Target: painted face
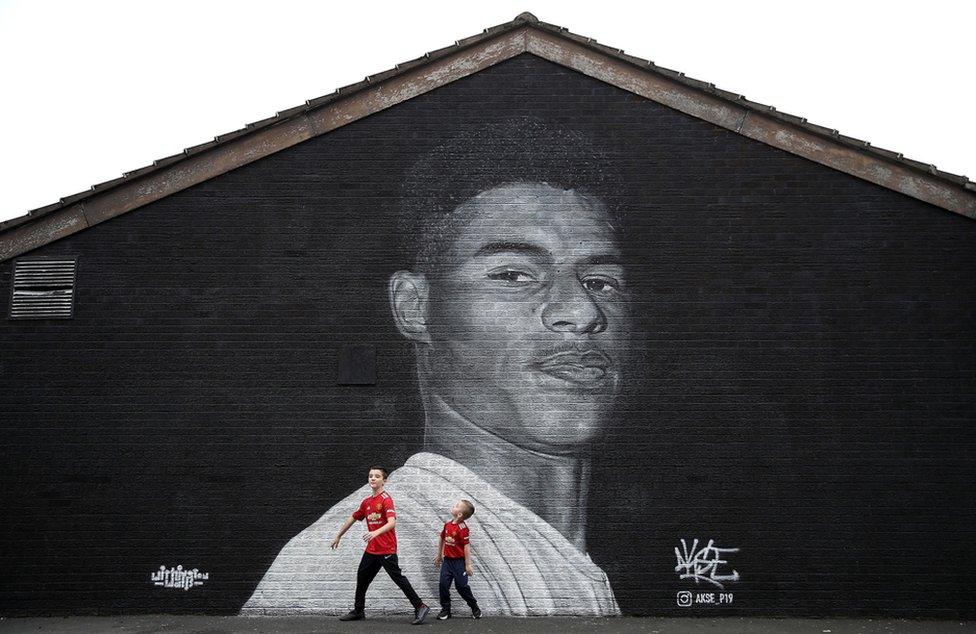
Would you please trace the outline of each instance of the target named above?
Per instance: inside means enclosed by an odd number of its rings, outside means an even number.
[[[543,183],[512,184],[485,191],[456,209],[454,234],[443,254],[431,287],[428,309],[429,373],[434,392],[469,420],[488,431],[526,448],[550,451],[573,450],[600,432],[623,376],[625,353],[629,347],[630,319],[624,273],[614,233],[603,205],[571,190],[562,190]]]

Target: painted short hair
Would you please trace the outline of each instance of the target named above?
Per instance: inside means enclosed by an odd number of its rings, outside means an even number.
[[[451,215],[458,207],[478,194],[500,186],[522,183],[543,183],[562,190],[573,190],[583,197],[599,200],[611,215],[615,206],[612,202],[613,194],[619,190],[614,176],[618,170],[608,169],[608,154],[583,132],[553,128],[538,119],[525,117],[482,126],[456,136],[422,156],[407,173],[402,185],[397,226],[399,236],[401,265],[419,272],[430,272],[452,233]]]
[[[464,520],[469,519],[475,512],[475,507],[471,501],[465,499],[462,499],[461,502],[465,507],[465,509],[462,513]]]
[[[373,471],[371,470],[376,470],[380,471],[383,475],[384,480],[388,479],[389,475],[388,471],[385,467],[379,466],[374,465],[369,467],[368,472]]]

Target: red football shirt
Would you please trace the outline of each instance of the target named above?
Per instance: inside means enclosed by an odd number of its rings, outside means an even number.
[[[444,540],[445,544],[444,549],[444,557],[457,558],[464,558],[464,546],[469,545],[469,529],[463,521],[456,524],[452,521],[445,523],[441,536]]]
[[[353,513],[353,518],[358,521],[365,519],[368,531],[376,530],[386,525],[388,517],[397,517],[393,500],[388,493],[384,492],[377,495],[371,495],[362,501],[358,510]],[[365,551],[371,554],[382,555],[397,554],[397,541],[394,529],[373,538],[368,542]]]

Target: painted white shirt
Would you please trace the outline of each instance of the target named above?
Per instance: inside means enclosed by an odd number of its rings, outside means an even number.
[[[399,565],[421,598],[432,606],[438,603],[438,569],[433,563],[441,528],[448,519],[448,509],[458,498],[471,500],[477,511],[468,521],[474,573],[469,584],[485,615],[526,616],[613,616],[621,614],[605,573],[548,523],[529,510],[508,498],[467,468],[441,455],[418,452],[390,475],[386,489],[393,498],[396,509]],[[329,548],[335,533],[370,492],[367,484],[340,502],[285,545],[240,613],[244,615],[279,614],[343,614],[352,608],[358,567],[363,549],[359,522],[346,533],[337,552]],[[370,614],[410,612],[411,605],[382,569],[367,592],[366,611]],[[452,588],[452,605],[466,611],[461,599]]]

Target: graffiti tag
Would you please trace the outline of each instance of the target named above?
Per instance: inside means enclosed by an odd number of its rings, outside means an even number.
[[[734,582],[739,580],[739,573],[733,569],[730,574],[721,574],[720,566],[730,563],[722,557],[728,553],[738,552],[739,548],[719,548],[714,545],[714,540],[709,540],[707,544],[699,550],[699,539],[694,539],[689,549],[685,539],[681,539],[681,548],[675,547],[677,562],[675,569],[681,579],[693,579],[697,585],[701,581],[711,583],[720,589],[724,589],[723,582]]]
[[[200,572],[195,568],[191,570],[184,570],[182,564],[168,569],[164,566],[160,566],[158,571],[151,573],[151,579],[154,585],[166,588],[182,589],[186,591],[193,587],[203,585],[204,581],[209,580],[209,573]]]

